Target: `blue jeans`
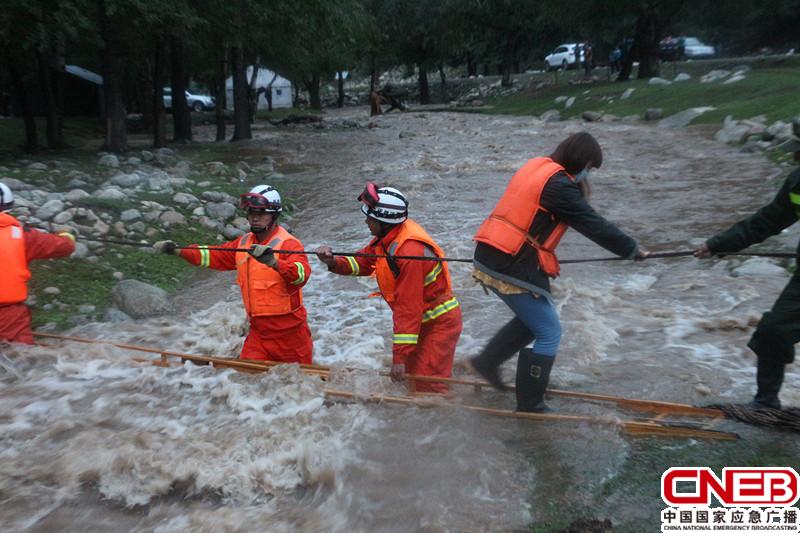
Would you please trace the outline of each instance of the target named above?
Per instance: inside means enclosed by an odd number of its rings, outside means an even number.
[[[556,309],[546,297],[534,297],[531,293],[511,294],[502,294],[493,290],[500,298],[514,313],[519,320],[530,332],[534,338],[532,346],[533,353],[545,356],[555,357],[560,343],[562,329]]]

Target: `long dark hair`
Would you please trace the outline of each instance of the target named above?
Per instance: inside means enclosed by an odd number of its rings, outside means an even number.
[[[550,156],[553,161],[563,166],[567,172],[573,176],[585,168],[590,164],[594,168],[598,168],[602,165],[603,159],[602,149],[596,139],[590,134],[586,132],[581,132],[572,135],[561,142]]]

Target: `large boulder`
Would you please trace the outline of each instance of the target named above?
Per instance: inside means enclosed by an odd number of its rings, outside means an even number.
[[[160,288],[135,280],[122,280],[114,286],[111,292],[112,303],[121,311],[132,318],[144,318],[162,315],[171,311],[167,293]]]
[[[236,208],[228,202],[209,202],[205,207],[206,212],[209,217],[221,220],[226,220],[234,216],[236,212]]]
[[[644,120],[649,121],[658,120],[662,118],[663,114],[663,108],[648,108],[644,114]]]
[[[44,204],[36,211],[35,216],[42,220],[49,220],[54,217],[59,213],[63,211],[64,207],[64,203],[59,200],[50,200]]]
[[[136,187],[142,183],[146,179],[141,175],[134,173],[129,174],[120,174],[114,177],[110,180],[111,184],[119,186],[125,188],[132,188]]]
[[[704,113],[716,109],[713,107],[707,106],[705,107],[697,107],[688,109],[665,118],[659,121],[658,126],[664,128],[680,128],[688,126],[692,121]]]
[[[540,120],[544,122],[556,122],[561,120],[561,116],[559,111],[554,109],[546,111],[539,116]]]
[[[113,154],[105,154],[100,157],[98,161],[98,166],[104,166],[112,168],[118,168],[120,164],[119,159]]]

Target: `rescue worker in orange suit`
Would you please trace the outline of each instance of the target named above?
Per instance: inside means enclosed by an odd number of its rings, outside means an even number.
[[[34,342],[31,326],[31,313],[25,302],[28,294],[27,282],[31,275],[28,264],[33,260],[66,257],[75,251],[75,235],[65,231],[54,235],[24,228],[16,218],[6,212],[14,206],[13,194],[9,187],[0,182],[0,341],[16,342],[30,344]]]
[[[582,131],[563,140],[550,157],[538,157],[527,162],[511,179],[501,199],[475,235],[474,276],[483,286],[492,290],[516,316],[496,333],[480,354],[469,361],[474,370],[498,389],[505,388],[499,374],[499,366],[518,352],[516,379],[517,412],[545,412],[550,410],[543,400],[561,337],[561,326],[550,291],[550,279],[559,275],[559,266],[555,251],[561,238],[570,226],[596,243],[619,256],[640,260],[648,256],[635,240],[595,212],[588,202],[589,191],[588,172],[602,165],[602,150],[595,138]]]
[[[157,251],[168,254],[176,254],[192,264],[217,270],[238,270],[237,283],[240,287],[250,326],[240,357],[242,359],[312,364],[312,340],[302,296],[302,288],[308,281],[311,271],[306,255],[289,253],[277,254],[273,251],[303,251],[303,244],[278,223],[282,207],[280,194],[270,185],[259,185],[240,197],[240,207],[246,211],[251,231],[236,239],[213,248],[249,249],[249,252],[237,251],[208,250],[208,246],[194,245],[178,250],[174,241],[159,241],[153,246]]]
[[[393,316],[393,359],[391,374],[392,380],[401,381],[408,374],[442,377],[450,377],[456,346],[462,330],[462,318],[460,304],[453,294],[447,263],[439,261],[399,259],[352,256],[334,256],[329,246],[322,246],[316,250],[317,256],[332,272],[343,275],[364,276],[375,275],[382,296],[391,308]],[[364,191],[358,198],[369,229],[374,238],[360,253],[394,256],[413,256],[444,257],[444,252],[420,225],[408,218],[408,201],[400,191],[391,187],[377,187],[369,182]],[[447,392],[447,385],[440,383],[416,382],[415,391],[441,393]]]

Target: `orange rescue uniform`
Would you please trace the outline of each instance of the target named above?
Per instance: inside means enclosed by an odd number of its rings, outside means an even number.
[[[75,249],[75,238],[67,232],[56,235],[24,229],[16,218],[6,213],[0,213],[0,341],[6,341],[33,344],[30,309],[24,303],[27,297],[27,282],[31,275],[28,266],[32,260],[55,258],[69,256]]]
[[[312,272],[305,254],[276,254],[277,264],[275,269],[260,263],[246,252],[233,252],[210,250],[203,246],[193,245],[180,250],[180,256],[192,264],[218,270],[238,270],[237,283],[240,287],[250,324],[250,330],[240,354],[241,359],[266,360],[291,363],[312,364],[312,344],[311,333],[307,323],[307,313],[302,301],[302,289]],[[252,232],[214,248],[249,248],[254,244],[268,244],[275,250],[303,250],[303,244],[280,226],[276,226],[264,240],[259,243]]]
[[[382,295],[389,305],[393,314],[393,364],[405,364],[406,373],[440,377],[451,377],[456,345],[462,330],[462,319],[460,305],[457,299],[453,296],[447,264],[443,262],[394,259],[396,268],[394,273],[387,259],[352,256],[338,257],[330,270],[338,274],[361,276],[376,275]],[[443,257],[444,253],[420,225],[410,219],[392,229],[383,239],[375,239],[359,253]],[[417,382],[415,390],[423,392],[447,392],[445,384]]]

